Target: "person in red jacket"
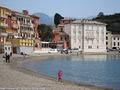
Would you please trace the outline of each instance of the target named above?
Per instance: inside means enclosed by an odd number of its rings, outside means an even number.
[[[58,81],[61,81],[62,83],[62,70],[60,69],[58,73]]]

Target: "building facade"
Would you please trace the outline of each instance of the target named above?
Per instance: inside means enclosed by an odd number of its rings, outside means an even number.
[[[7,34],[6,31],[6,27],[9,25],[7,24],[6,23],[7,14],[6,16],[6,10],[5,6],[0,4],[0,41],[1,43],[6,41]]]
[[[84,52],[106,52],[106,24],[104,23],[102,23],[94,21],[90,21],[86,19],[82,20],[77,20],[65,25],[65,31],[69,36],[69,48],[74,49],[82,50]]]
[[[112,49],[118,49],[119,51],[120,47],[120,35],[118,34],[112,34]]]
[[[62,19],[61,18],[60,23],[56,29],[53,33],[54,33],[55,37],[53,41],[56,43],[57,43],[57,48],[60,49],[68,49],[69,45],[69,35],[65,33],[67,32],[64,32],[65,23],[66,24],[73,22],[74,20],[70,18],[64,18],[66,19]]]
[[[110,31],[106,31],[106,49],[112,49],[112,32]]]
[[[34,52],[33,49],[34,41],[31,39],[23,39],[17,38],[19,39],[8,39],[7,41],[12,43],[13,47],[12,46],[13,52],[13,53],[20,54],[21,52],[25,52],[27,54],[32,54]]]
[[[17,23],[19,27],[17,31],[18,35],[16,35],[17,38],[21,38],[32,39],[34,35],[34,29],[33,18],[28,15],[28,11],[27,10],[23,10],[23,12],[12,11],[17,15]]]

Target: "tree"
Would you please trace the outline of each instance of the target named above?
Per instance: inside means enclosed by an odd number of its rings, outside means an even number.
[[[63,19],[65,18],[60,15],[61,14],[56,13],[54,16],[54,22],[56,26],[59,24],[61,19]]]
[[[101,12],[97,15],[97,17],[101,17],[105,15],[103,14],[105,13]]]
[[[39,25],[38,26],[38,32],[40,37],[42,41],[48,41],[46,42],[53,40],[55,36],[54,35],[52,32],[52,30],[50,26],[43,24]]]

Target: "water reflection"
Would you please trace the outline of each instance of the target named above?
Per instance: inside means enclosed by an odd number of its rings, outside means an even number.
[[[59,69],[62,69],[63,73],[63,79],[78,82],[88,84],[99,86],[111,88],[120,89],[120,55],[78,55],[80,56],[76,56],[58,57],[52,57],[38,61],[30,62],[26,64],[24,62],[24,67],[27,69],[47,75],[58,78],[57,77],[57,74]]]
[[[81,55],[77,56],[77,59],[76,56],[74,56],[67,60],[99,60],[99,61],[103,60],[101,61],[106,60],[120,60],[120,55],[119,54],[117,55]]]

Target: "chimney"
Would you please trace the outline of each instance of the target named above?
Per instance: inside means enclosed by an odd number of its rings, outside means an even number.
[[[28,15],[28,11],[27,10],[23,10],[23,13],[26,15]]]

